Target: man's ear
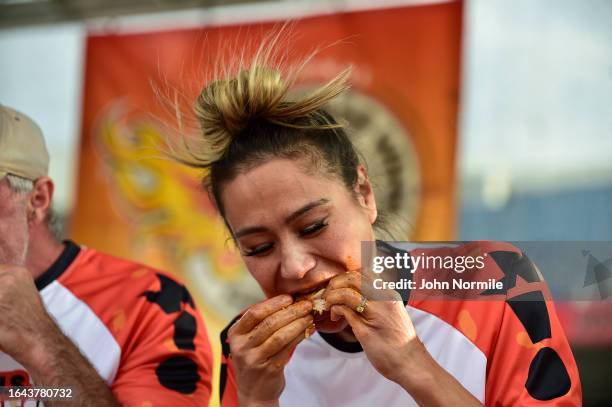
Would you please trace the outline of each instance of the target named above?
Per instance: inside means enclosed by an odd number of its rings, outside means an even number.
[[[373,188],[369,179],[365,166],[360,164],[357,168],[358,179],[355,188],[358,198],[360,204],[367,212],[370,224],[374,224],[377,218],[377,208]]]
[[[44,223],[51,208],[54,189],[54,185],[52,179],[45,176],[37,179],[33,182],[33,186],[28,203],[28,220],[32,223],[37,224]]]

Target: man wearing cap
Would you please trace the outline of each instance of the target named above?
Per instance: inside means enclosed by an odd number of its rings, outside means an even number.
[[[41,130],[30,118],[10,108],[0,105],[0,388],[3,392],[24,386],[62,389],[53,400],[44,400],[45,405],[111,406],[115,405],[146,406],[208,406],[211,386],[212,354],[204,325],[186,288],[167,275],[142,265],[112,257],[69,241],[59,242],[50,230],[51,208],[54,184],[47,175],[49,158]],[[42,405],[29,400],[25,405]]]

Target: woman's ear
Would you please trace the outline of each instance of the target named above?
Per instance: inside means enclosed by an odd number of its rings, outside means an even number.
[[[357,194],[359,202],[367,213],[370,223],[373,225],[377,218],[377,208],[373,188],[369,179],[365,166],[360,164],[357,168],[358,179],[355,187],[355,191]]]

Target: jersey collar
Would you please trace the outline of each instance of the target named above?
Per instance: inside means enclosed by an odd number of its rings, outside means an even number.
[[[80,247],[72,241],[67,240],[63,242],[65,247],[61,254],[49,268],[35,280],[36,287],[40,291],[60,277],[65,270],[69,267],[81,251]]]

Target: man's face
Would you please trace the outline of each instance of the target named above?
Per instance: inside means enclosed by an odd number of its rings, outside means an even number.
[[[10,186],[6,178],[0,179],[0,264],[24,265],[28,246],[28,241],[29,235],[27,213],[27,193],[15,193],[11,191]]]

